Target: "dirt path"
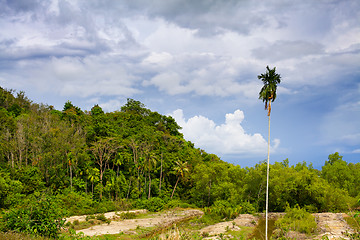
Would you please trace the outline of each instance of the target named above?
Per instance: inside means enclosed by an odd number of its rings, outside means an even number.
[[[320,233],[316,239],[320,239],[324,236],[328,237],[328,239],[349,239],[344,234],[346,231],[350,233],[354,233],[353,229],[351,229],[344,219],[345,215],[347,214],[339,213],[318,213],[313,215],[315,216],[318,224],[318,228]]]
[[[224,222],[216,223],[218,224],[208,226],[200,230],[201,235],[202,234],[203,236],[205,232],[207,236],[213,236],[222,234],[226,233],[227,230],[239,231],[240,230],[242,226],[251,227],[257,226],[256,225],[258,221],[258,217],[248,214],[242,214],[232,221]]]
[[[194,209],[188,209],[190,210],[176,211],[168,211],[164,213],[156,213],[152,214],[146,218],[136,219],[129,219],[117,221],[113,221],[109,224],[96,225],[89,228],[76,231],[77,233],[82,232],[87,236],[90,236],[106,234],[118,234],[122,232],[130,234],[134,234],[136,228],[143,227],[147,228],[159,225],[167,225],[180,220],[193,216],[199,216],[204,215],[202,211]],[[106,217],[110,216],[114,216],[115,212],[105,215]],[[81,219],[85,219],[82,217],[81,215]]]
[[[136,234],[135,230],[140,227],[145,228],[157,226],[163,226],[174,223],[183,219],[193,216],[199,216],[204,215],[202,211],[194,209],[189,209],[185,210],[173,210],[160,213],[154,213],[149,215],[144,218],[120,220],[116,218],[120,212],[115,213],[115,212],[106,213],[104,217],[113,219],[110,224],[95,225],[87,229],[78,230],[77,233],[82,232],[88,236],[107,234],[118,234],[122,232],[129,234]],[[349,227],[344,219],[345,214],[337,213],[317,213],[312,215],[314,215],[318,224],[318,228],[319,234],[313,239],[321,239],[326,236],[329,240],[336,239],[349,239],[342,233],[346,232],[353,233],[354,231]],[[200,230],[200,234],[208,236],[208,239],[218,239],[218,235],[225,234],[228,230],[239,231],[243,227],[254,227],[257,225],[259,218],[249,214],[242,214],[232,221],[218,223],[214,225],[208,226]],[[75,216],[67,219],[67,221],[72,222],[76,220],[81,221],[85,221],[87,216]],[[309,237],[294,233],[298,239],[306,239]],[[146,213],[146,210],[135,210],[129,212],[138,213]],[[279,217],[285,213],[275,213],[273,217]]]
[[[131,210],[127,211],[109,212],[104,214],[104,216],[108,219],[113,219],[118,217],[117,213],[118,214],[125,213],[131,213],[138,214],[145,213],[148,211],[145,209],[141,209],[139,210]],[[67,218],[66,217],[66,222],[70,222],[72,223],[76,220],[80,221],[78,222],[86,221],[86,219],[87,215],[83,215],[81,216],[74,216]]]

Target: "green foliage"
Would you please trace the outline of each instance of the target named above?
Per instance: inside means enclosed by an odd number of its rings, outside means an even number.
[[[97,216],[96,214],[96,219],[101,221],[105,222],[107,219],[104,214],[98,214]]]
[[[360,191],[360,164],[346,163],[339,154],[338,152],[333,153],[335,154],[330,154],[325,164],[322,168],[321,175],[325,180],[336,187],[347,191],[351,197],[357,197]]]
[[[242,207],[240,206],[232,207],[230,203],[224,200],[219,200],[215,202],[213,206],[204,208],[204,213],[218,219],[233,219],[237,217],[241,212]]]
[[[92,199],[92,196],[81,192],[77,192],[71,191],[67,188],[64,192],[57,195],[56,196],[57,201],[59,205],[66,209],[67,213],[68,216],[94,213],[94,206],[96,206],[96,202]]]
[[[39,200],[28,206],[16,209],[12,209],[4,214],[1,224],[2,231],[8,231],[25,232],[31,234],[40,235],[50,237],[57,237],[60,230],[64,225],[65,220],[63,218],[63,214],[61,210],[57,205],[53,198],[45,196],[41,196]]]
[[[262,81],[264,85],[261,90],[259,94],[259,99],[261,99],[265,104],[265,109],[268,109],[268,103],[273,102],[276,98],[277,84],[280,84],[281,80],[281,76],[280,75],[276,73],[276,66],[272,69],[270,69],[268,65],[266,68],[266,73],[264,74],[258,75],[258,79]],[[267,115],[270,115],[271,108],[269,108],[269,114]]]
[[[12,180],[9,175],[9,174],[1,172],[0,173],[0,206],[1,208],[18,205],[26,195],[22,194],[23,190],[23,185],[20,181],[16,180]]]
[[[195,148],[193,143],[185,140],[179,131],[180,127],[172,117],[159,114],[148,109],[141,102],[131,99],[118,111],[106,113],[97,104],[87,113],[67,100],[62,111],[56,110],[51,106],[33,103],[21,92],[16,95],[13,90],[6,90],[0,87],[0,208],[5,210],[4,216],[16,210],[26,218],[38,204],[40,192],[46,192],[54,197],[55,206],[61,206],[66,215],[77,215],[103,213],[110,211],[128,210],[132,208],[145,208],[151,211],[159,211],[165,208],[183,207],[206,207],[208,212],[202,221],[213,221],[211,217],[218,219],[234,217],[238,213],[263,212],[265,204],[266,174],[266,165],[263,161],[252,167],[242,168],[223,161],[217,156]],[[360,196],[360,163],[346,163],[338,153],[330,154],[321,171],[314,169],[311,164],[299,163],[291,167],[287,159],[280,163],[275,163],[270,166],[270,211],[284,211],[288,203],[290,207],[300,206],[310,212],[325,211],[344,211],[355,205]],[[268,81],[264,102],[272,101],[276,98],[266,99],[274,89]],[[25,220],[16,224],[27,226]],[[275,69],[266,68],[272,74]],[[16,221],[14,217],[9,223]]]
[[[136,218],[136,214],[133,212],[124,212],[119,215],[121,219],[132,219]]]
[[[0,240],[49,240],[49,238],[36,235],[26,234],[26,233],[8,232],[0,232]]]
[[[310,234],[316,233],[315,232],[317,228],[317,224],[315,220],[315,217],[313,216],[304,209],[299,207],[300,206],[296,206],[293,208],[287,207],[285,213],[286,211],[286,215],[275,222],[276,227],[282,230],[283,233],[290,231],[288,230],[297,231],[301,233]]]
[[[152,197],[154,198],[146,199],[140,199],[136,201],[135,206],[136,208],[145,209],[146,209],[152,212],[156,212],[160,211],[164,208],[165,204],[165,201],[160,198],[156,197]]]
[[[43,181],[43,179],[41,171],[38,167],[28,166],[23,167],[23,168],[16,172],[15,177],[18,180],[24,185],[23,192],[25,194],[30,194],[35,192],[36,191],[40,191],[44,189],[45,185]]]
[[[170,209],[178,207],[181,208],[195,208],[196,206],[182,201],[179,199],[175,199],[177,200],[171,200],[165,204],[164,208],[166,209]]]

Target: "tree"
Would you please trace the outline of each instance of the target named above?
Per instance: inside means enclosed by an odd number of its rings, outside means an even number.
[[[269,168],[270,146],[270,122],[271,106],[271,102],[275,102],[276,96],[277,84],[280,84],[281,80],[281,79],[280,75],[276,73],[276,66],[272,69],[270,69],[268,65],[266,68],[267,69],[265,74],[258,75],[258,79],[262,81],[264,85],[259,93],[259,99],[261,99],[265,104],[265,110],[268,110],[268,148],[267,171],[267,176],[266,199],[266,217],[265,238],[266,240],[268,239],[267,235],[268,225],[268,195],[269,173]]]
[[[151,176],[150,174],[153,167],[156,166],[157,160],[157,158],[154,152],[153,153],[150,149],[146,149],[145,154],[145,168],[148,172],[149,183],[148,194],[148,199],[150,199],[151,193]]]
[[[92,196],[94,192],[94,182],[99,180],[99,169],[90,167],[90,168],[87,169],[86,172],[88,176],[88,178],[92,184]]]
[[[172,193],[171,198],[172,199],[173,197],[173,193],[174,195],[175,190],[180,179],[181,178],[185,176],[186,172],[190,171],[189,170],[188,165],[187,167],[188,163],[186,162],[185,162],[176,161],[176,167],[175,165],[174,169],[176,172],[178,176],[177,180]]]
[[[96,162],[99,166],[100,174],[100,182],[101,186],[100,195],[100,199],[102,199],[103,175],[111,158],[112,158],[119,147],[115,141],[111,138],[104,138],[106,139],[101,139],[96,142],[95,141],[90,149],[94,156]]]
[[[52,239],[57,239],[59,234],[61,230],[64,226],[65,220],[63,217],[65,215],[63,210],[59,207],[54,198],[45,195],[40,197],[30,205],[24,206],[20,208],[14,208],[6,212],[0,221],[1,223],[2,231],[6,231],[25,232],[31,234],[44,236],[48,237]]]

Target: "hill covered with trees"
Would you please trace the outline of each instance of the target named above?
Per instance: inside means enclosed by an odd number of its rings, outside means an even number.
[[[252,167],[242,168],[223,161],[216,156],[194,147],[193,143],[185,140],[179,131],[180,127],[172,117],[163,115],[146,108],[141,102],[131,99],[117,111],[106,113],[97,104],[89,111],[85,111],[67,101],[62,110],[57,110],[50,106],[34,103],[26,97],[24,93],[0,88],[0,207],[3,211],[2,230],[14,229],[14,224],[21,230],[29,225],[20,226],[13,218],[21,210],[27,216],[33,214],[37,208],[52,211],[50,206],[57,206],[50,214],[58,216],[95,213],[134,207],[140,207],[155,211],[164,207],[185,204],[198,207],[227,206],[242,212],[262,212],[265,206],[266,162],[260,162]],[[338,153],[332,153],[319,171],[305,162],[290,166],[287,160],[270,165],[269,211],[283,211],[288,207],[300,206],[311,212],[337,211],[345,211],[356,205],[360,197],[360,164],[346,163]]]

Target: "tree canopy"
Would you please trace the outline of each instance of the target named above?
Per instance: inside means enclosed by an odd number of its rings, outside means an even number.
[[[171,201],[180,201],[200,207],[208,207],[215,204],[223,206],[234,206],[244,212],[264,211],[266,175],[266,163],[260,162],[252,167],[243,168],[223,161],[217,156],[194,147],[193,143],[186,141],[180,131],[180,127],[172,117],[162,115],[146,108],[141,102],[131,99],[118,111],[106,113],[97,104],[89,111],[84,111],[67,101],[62,112],[50,106],[31,102],[22,92],[16,95],[14,90],[0,89],[0,208],[16,213],[20,210],[29,217],[47,206],[50,202],[55,205],[46,214],[57,217],[48,221],[49,224],[56,222],[60,224],[59,215],[85,214],[115,210],[120,202],[127,202],[135,208],[148,201],[146,206],[160,208]],[[347,209],[348,205],[354,206],[360,197],[360,164],[346,163],[337,152],[329,156],[321,170],[313,169],[311,164],[301,163],[291,167],[288,160],[270,165],[273,176],[270,181],[270,198],[275,200],[269,206],[269,211],[284,211],[287,205],[304,207],[312,211],[342,211]],[[1,219],[9,219],[8,225],[0,224],[2,230],[13,230],[10,220],[16,221],[10,213]],[[55,231],[59,230],[57,225],[49,225]],[[34,208],[29,207],[30,202],[37,202]],[[40,226],[28,225],[34,230]]]

